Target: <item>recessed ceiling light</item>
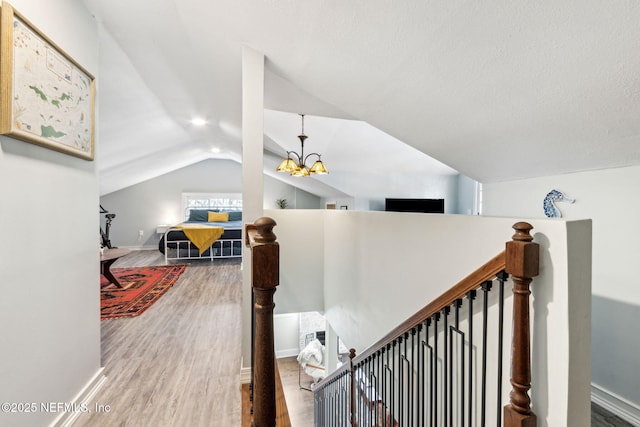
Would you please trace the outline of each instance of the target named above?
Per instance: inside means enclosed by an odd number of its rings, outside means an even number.
[[[205,119],[201,118],[193,118],[190,123],[196,126],[203,126],[207,124],[207,122]]]
[[[214,147],[213,146],[210,150],[210,152],[216,154],[221,152],[220,148]]]

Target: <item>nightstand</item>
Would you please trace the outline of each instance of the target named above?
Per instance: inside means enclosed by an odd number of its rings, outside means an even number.
[[[156,228],[156,233],[161,234],[165,234],[167,230],[168,230],[173,226],[171,225],[161,224],[163,225],[157,225]]]

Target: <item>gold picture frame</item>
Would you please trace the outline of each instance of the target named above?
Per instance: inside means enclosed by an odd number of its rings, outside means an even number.
[[[95,78],[85,69],[11,6],[4,1],[0,10],[0,133],[24,141],[92,161],[94,157],[94,114]]]

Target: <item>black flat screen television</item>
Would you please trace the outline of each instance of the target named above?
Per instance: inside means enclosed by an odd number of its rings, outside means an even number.
[[[385,198],[385,211],[402,212],[438,213],[444,213],[444,199],[425,199],[403,198]]]

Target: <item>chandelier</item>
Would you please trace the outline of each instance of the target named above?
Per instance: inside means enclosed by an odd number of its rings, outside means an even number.
[[[300,135],[298,135],[301,145],[301,150],[300,154],[294,151],[287,151],[287,158],[283,160],[276,170],[280,172],[288,172],[293,176],[310,176],[310,174],[327,174],[328,171],[321,159],[320,153],[311,153],[305,156],[304,149],[304,143],[307,137],[304,133],[304,114],[300,114],[302,121],[302,130]],[[307,159],[311,156],[317,156],[317,159],[310,168],[306,166]]]

